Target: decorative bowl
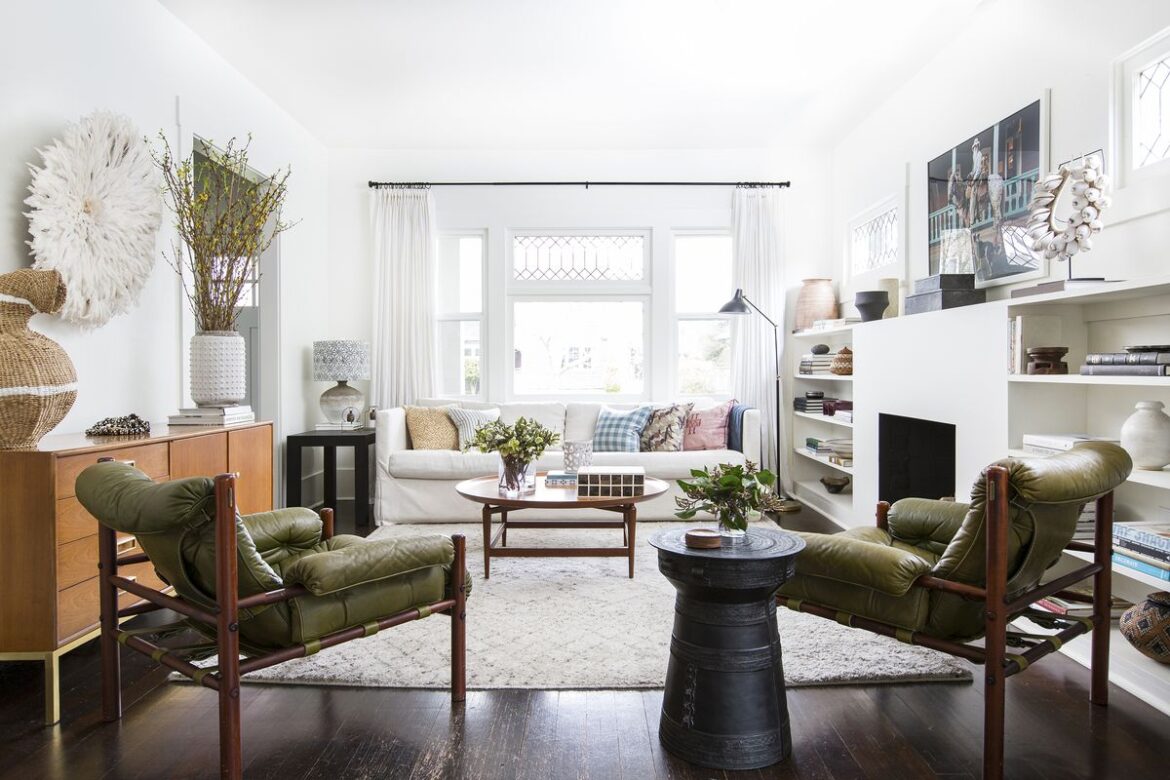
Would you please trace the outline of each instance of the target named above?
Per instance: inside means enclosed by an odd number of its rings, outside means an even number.
[[[850,477],[846,476],[830,476],[820,478],[820,481],[827,491],[832,494],[839,494],[851,482]]]

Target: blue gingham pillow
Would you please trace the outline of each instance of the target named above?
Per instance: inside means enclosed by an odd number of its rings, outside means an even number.
[[[603,406],[599,414],[593,441],[593,451],[598,452],[636,452],[640,450],[641,435],[649,420],[652,412],[652,406],[642,406],[632,410],[620,411]]]
[[[486,423],[498,420],[500,416],[500,410],[496,408],[484,410],[472,410],[455,407],[447,409],[448,415],[458,432],[459,449],[464,450],[474,441],[477,429]]]

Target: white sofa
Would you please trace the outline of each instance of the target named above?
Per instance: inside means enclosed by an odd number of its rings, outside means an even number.
[[[376,516],[378,523],[480,522],[482,506],[459,496],[454,488],[460,480],[497,473],[498,456],[494,453],[409,449],[404,408],[378,410],[376,446]],[[593,453],[593,465],[644,465],[647,475],[668,481],[670,489],[666,494],[638,505],[638,520],[675,520],[675,497],[681,495],[675,480],[689,477],[691,469],[723,463],[742,464],[745,460],[760,461],[760,418],[758,409],[746,409],[742,421],[742,451],[726,449],[671,452]],[[567,403],[549,402],[511,403],[455,402],[428,398],[416,403],[427,406],[454,404],[469,408],[500,408],[501,420],[510,424],[521,416],[536,420],[563,436],[561,441],[591,440],[602,403]],[[564,468],[560,444],[549,450],[536,462],[539,470]],[[611,516],[599,510],[573,510],[607,517]],[[632,409],[634,404],[611,404],[611,408]]]

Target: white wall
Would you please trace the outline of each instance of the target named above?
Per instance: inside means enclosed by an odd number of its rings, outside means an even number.
[[[58,138],[65,125],[98,108],[127,114],[147,137],[164,131],[172,144],[189,153],[192,134],[221,142],[253,133],[252,164],[263,172],[290,163],[293,169],[285,216],[300,223],[281,238],[282,427],[288,432],[300,431],[314,416],[306,406],[316,396],[307,369],[309,344],[325,327],[328,288],[327,245],[326,151],[314,138],[154,0],[40,0],[34,3],[5,3],[0,13],[0,105],[5,106],[0,118],[0,273],[30,264],[23,202],[29,180],[28,164],[41,161],[35,150]],[[159,240],[160,258],[135,310],[89,333],[46,315],[36,316],[32,325],[60,343],[69,353],[78,371],[80,389],[76,405],[57,430],[76,433],[101,417],[134,412],[156,421],[175,411],[182,399],[181,293],[176,276],[160,256],[174,236],[167,219]]]
[[[846,223],[850,218],[901,188],[909,165],[909,281],[928,274],[926,226],[926,165],[929,160],[1051,90],[1050,159],[1052,164],[1098,149],[1109,149],[1111,61],[1170,24],[1170,4],[1162,0],[1120,0],[1103,5],[1089,0],[1038,1],[989,0],[956,25],[954,38],[924,70],[896,88],[881,106],[858,123],[833,151],[833,276],[840,276]],[[1130,278],[1159,273],[1161,237],[1170,229],[1166,181],[1160,187],[1126,188],[1115,193],[1113,209],[1105,215],[1106,228],[1087,257],[1076,261],[1076,275]],[[1064,263],[1051,263],[1049,276],[1060,279],[1068,273]],[[988,298],[1005,297],[1011,286],[991,287]]]

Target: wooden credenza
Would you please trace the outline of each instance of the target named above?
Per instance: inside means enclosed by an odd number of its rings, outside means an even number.
[[[38,450],[0,451],[0,660],[41,660],[45,665],[46,723],[59,721],[58,658],[97,635],[99,622],[98,557],[98,522],[81,507],[73,488],[79,473],[105,456],[130,462],[156,481],[239,472],[237,499],[242,514],[270,510],[273,502],[273,438],[271,422],[221,428],[156,426],[149,436],[88,438],[81,435],[50,435],[41,440]],[[165,587],[148,562],[120,568],[119,572],[153,588]],[[138,543],[132,535],[119,538],[119,554],[135,551]],[[123,607],[138,601],[130,594],[123,594]]]

